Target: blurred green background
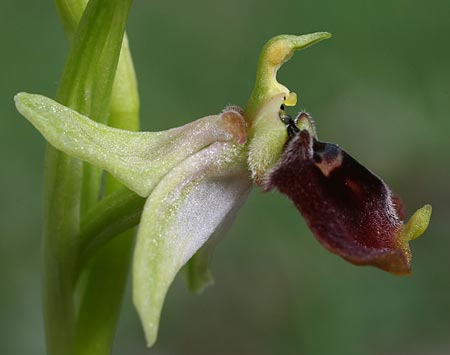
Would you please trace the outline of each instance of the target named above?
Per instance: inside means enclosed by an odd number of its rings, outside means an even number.
[[[404,200],[409,214],[425,203],[431,203],[434,209],[431,226],[425,236],[413,243],[413,276],[396,277],[373,268],[353,266],[326,251],[311,235],[297,211],[285,197],[276,193],[264,194],[256,188],[227,237],[217,250],[213,262],[216,284],[198,297],[187,292],[180,276],[170,290],[163,312],[159,340],[154,348],[146,350],[143,334],[128,293],[124,303],[114,354],[259,354],[353,355],[398,354],[450,355],[450,183],[450,45],[449,0],[421,1],[417,0],[339,1],[288,0],[281,2],[263,0],[191,1],[136,1],[129,21],[128,32],[139,80],[142,109],[142,125],[145,130],[167,129],[220,110],[229,103],[245,106],[253,85],[259,51],[266,40],[277,34],[299,34],[325,30],[333,33],[333,38],[296,55],[280,72],[278,79],[299,94],[299,106],[313,113],[321,140],[336,142],[385,179]],[[67,44],[51,1],[23,1],[3,0],[0,5],[1,54],[0,59],[0,157],[2,166],[0,212],[0,354],[45,354],[41,312],[40,265],[44,140],[30,124],[15,112],[12,97],[20,90],[54,96],[67,52]]]

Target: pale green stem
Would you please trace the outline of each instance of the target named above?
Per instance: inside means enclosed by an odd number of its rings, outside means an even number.
[[[80,20],[82,16],[86,6],[89,0],[55,0],[55,4],[63,27],[69,40],[72,41],[74,35],[77,29]]]
[[[80,205],[82,174],[82,164],[48,145],[46,157],[46,184],[45,199],[46,209],[44,247],[44,297],[43,295],[48,355],[70,355],[74,353],[74,327],[75,313],[73,296],[75,276],[73,272],[78,250],[76,237],[79,233]],[[61,81],[57,97],[58,101],[89,116],[101,118],[107,116],[112,84],[117,63],[123,31],[131,1],[109,0],[92,0],[89,4],[78,29]],[[117,49],[112,46],[104,46],[112,37],[111,32],[120,33]]]
[[[139,224],[140,217],[145,203],[145,199],[125,188],[121,188],[109,194],[96,205],[81,221],[79,240],[79,256],[77,266],[79,271],[85,264],[96,252],[101,247],[110,241],[113,237],[130,229]]]
[[[131,199],[133,206],[127,205],[135,213],[131,222],[127,227],[120,230],[116,229],[112,235],[114,239],[99,249],[87,270],[88,274],[87,282],[81,301],[76,333],[76,355],[109,355],[111,351],[121,304],[129,271],[131,255],[134,242],[133,238],[134,230],[128,230],[138,223],[145,200],[129,190],[126,193]],[[132,131],[139,131],[139,101],[136,77],[127,39],[124,35],[121,52],[112,91],[108,125],[114,127]],[[105,180],[105,186],[104,193],[107,199],[123,186],[107,173]],[[111,211],[111,204],[107,205],[102,204],[107,208],[100,209],[95,215],[91,214],[87,219],[90,222],[100,216],[105,211]],[[108,230],[112,231],[111,225],[117,225],[118,218],[109,221]],[[102,240],[102,235],[91,235],[92,240]],[[78,265],[83,264],[83,255],[81,251]],[[94,167],[90,166],[91,171],[99,171]],[[99,181],[99,173],[93,176]],[[126,231],[119,235],[118,231]],[[84,250],[80,244],[80,251]]]
[[[76,255],[75,250],[79,224],[79,199],[81,188],[80,182],[82,178],[82,167],[80,162],[65,155],[48,145],[46,152],[45,216],[43,250],[43,302],[46,340],[48,355],[72,355],[73,343],[73,337],[75,314],[73,300],[73,270]]]

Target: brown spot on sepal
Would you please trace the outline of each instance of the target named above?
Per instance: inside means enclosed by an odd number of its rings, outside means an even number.
[[[247,127],[246,122],[243,116],[243,111],[240,107],[236,106],[228,106],[222,111],[221,115],[224,128],[226,130],[232,135],[235,141],[239,144],[245,144],[247,139]]]
[[[267,174],[264,186],[266,191],[275,188],[290,198],[301,213],[319,242],[332,252],[355,264],[362,265],[372,265],[395,274],[409,274],[411,256],[408,244],[401,236],[403,224],[402,204],[398,197],[394,197],[388,186],[379,178],[354,159],[337,145],[318,141],[306,130],[302,130],[296,137],[289,141],[277,165]]]

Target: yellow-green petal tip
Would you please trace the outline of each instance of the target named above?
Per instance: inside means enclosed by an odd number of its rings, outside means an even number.
[[[416,211],[411,217],[404,227],[404,231],[403,233],[406,240],[410,241],[418,238],[425,232],[428,227],[431,216],[432,210],[432,205],[426,204],[421,208]]]

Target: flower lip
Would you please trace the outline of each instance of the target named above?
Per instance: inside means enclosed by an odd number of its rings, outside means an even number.
[[[264,186],[266,191],[276,188],[291,199],[299,210],[319,242],[332,252],[357,265],[372,265],[395,274],[409,274],[411,255],[408,243],[410,239],[405,235],[403,220],[401,199],[395,197],[387,185],[379,178],[335,144],[318,141],[306,124],[305,119],[312,126],[309,116],[302,112],[297,119],[297,124],[305,127],[289,140],[279,161],[266,177]]]

